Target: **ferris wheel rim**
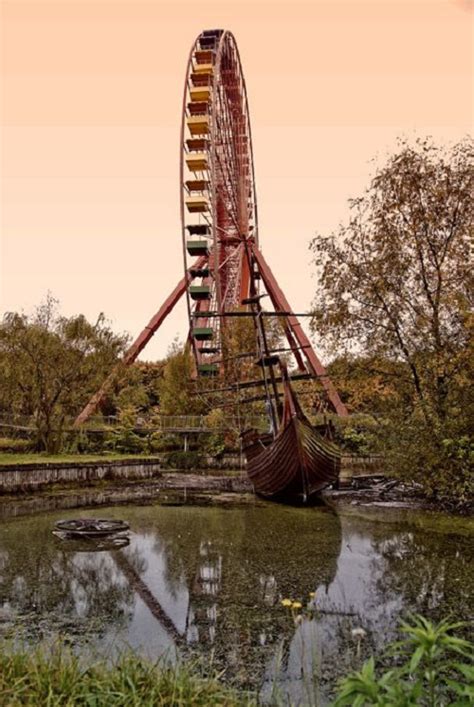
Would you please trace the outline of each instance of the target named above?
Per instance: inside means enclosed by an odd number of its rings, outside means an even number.
[[[212,80],[207,83],[209,94],[206,111],[211,129],[203,139],[209,158],[206,170],[201,171],[209,179],[208,183],[209,215],[203,214],[204,223],[209,227],[212,245],[209,250],[208,268],[213,267],[213,277],[210,285],[217,310],[221,313],[241,306],[241,295],[237,298],[236,293],[242,291],[242,267],[247,272],[247,241],[258,247],[258,212],[251,126],[247,89],[238,46],[233,33],[228,30],[205,30],[197,36],[190,50],[186,66],[182,106],[180,138],[180,209],[183,261],[188,283],[192,281],[187,250],[187,229],[193,227],[187,223],[186,204],[185,167],[186,155],[191,154],[186,145],[187,120],[190,116],[191,85],[195,54],[199,51],[205,52],[201,44],[203,37],[215,36],[215,45],[210,50],[212,54]],[[222,244],[229,240],[222,237],[223,228],[218,218],[218,197],[225,203],[225,218],[233,220],[236,234],[232,256],[236,261],[227,266],[237,268],[237,277],[230,292],[231,308],[226,300],[231,282],[226,283],[227,290],[223,292],[221,277],[222,269],[232,255],[220,260],[220,253],[227,252]],[[226,51],[237,87],[236,95],[239,125],[244,127],[239,136],[230,119],[230,87],[222,80],[223,62]],[[205,320],[205,310],[191,302],[188,285],[186,293],[188,317],[192,329],[195,311],[202,311]],[[223,138],[223,129],[219,122],[223,120],[223,114],[232,128],[226,136],[228,143]],[[232,154],[219,157],[217,152],[218,138],[220,147]],[[223,163],[233,179],[222,179]],[[195,342],[190,335],[195,359],[199,358]],[[218,159],[222,184],[218,185]],[[225,185],[227,202],[223,198],[223,181]],[[237,199],[237,190],[242,201],[240,208]],[[242,227],[241,212],[246,212]],[[235,145],[238,145],[238,160],[235,153]]]

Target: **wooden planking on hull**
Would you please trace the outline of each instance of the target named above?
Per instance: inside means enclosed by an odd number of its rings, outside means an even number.
[[[250,431],[243,435],[244,450],[247,460],[247,473],[254,486],[256,492],[267,497],[279,497],[283,500],[299,499],[305,500],[333,482],[338,478],[340,466],[340,455],[336,447],[322,438],[305,417],[300,414],[292,417],[278,433],[273,440],[267,435],[259,435]]]

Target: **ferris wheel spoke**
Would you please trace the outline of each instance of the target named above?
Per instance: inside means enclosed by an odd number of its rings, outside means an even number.
[[[241,208],[240,188],[241,180],[241,171],[239,163],[239,159],[235,149],[235,140],[228,139],[225,144],[227,153],[227,157],[230,162],[232,159],[233,168],[233,172],[229,174],[233,191],[234,209],[235,207],[238,222],[240,223],[242,219]],[[224,121],[224,128],[226,131],[230,125]]]
[[[237,207],[235,201],[232,196],[231,190],[226,181],[224,184],[226,192],[229,197],[229,203],[221,199],[220,204],[223,205],[232,222],[238,236],[239,232],[239,225],[237,219],[238,218],[237,211]],[[217,225],[217,229],[222,232],[226,233],[228,229],[224,226],[220,225]]]
[[[243,114],[237,107],[238,117],[238,123],[236,117],[234,108],[235,98],[232,92],[225,91],[225,81],[223,87],[219,86],[216,97],[220,107],[219,116],[223,123],[223,132],[225,136],[226,147],[231,153],[229,159],[231,159],[234,166],[235,176],[239,178],[241,171],[241,166],[242,150],[239,142],[241,135],[239,134],[242,129],[242,122]],[[241,185],[238,178],[236,184],[237,188]]]
[[[223,142],[221,145],[217,146],[215,154],[220,166],[221,170],[225,169],[226,175],[225,175],[231,184],[235,181],[236,173],[231,171],[231,166],[233,157],[231,152],[229,146],[228,142]],[[231,195],[234,200],[234,205],[237,213],[238,209],[235,193],[231,193]],[[217,117],[216,121],[218,131],[222,128],[222,123]],[[222,147],[225,154],[225,159],[219,154],[218,147]]]
[[[235,117],[232,121],[231,112],[232,107],[229,97],[224,97],[223,102],[223,108],[222,112],[224,117],[224,122],[226,126],[227,132],[229,138],[228,142],[232,155],[236,169],[236,176],[241,177],[242,175],[242,154],[241,145],[239,142],[240,136],[237,132],[241,130],[241,116],[239,116],[239,121],[237,125],[237,129],[232,134],[231,127],[234,121],[235,124]],[[238,189],[241,187],[241,182],[238,178],[236,185]]]

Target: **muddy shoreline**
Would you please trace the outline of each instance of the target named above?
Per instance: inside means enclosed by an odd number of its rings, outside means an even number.
[[[193,470],[167,468],[158,455],[147,458],[104,459],[99,461],[61,461],[7,465],[0,464],[0,519],[35,511],[140,503],[184,504],[188,502],[217,505],[266,502],[256,496],[243,468],[215,468],[216,458],[212,467]],[[326,489],[315,503],[325,503],[337,513],[342,509],[379,511],[383,509],[406,511],[423,511],[447,513],[455,517],[473,514],[473,503],[455,504],[441,503],[425,498],[420,487],[387,477],[373,466],[358,465],[348,458],[341,472],[339,489]]]
[[[215,474],[208,471],[195,473],[174,470],[157,474],[153,478],[125,480],[109,479],[89,480],[86,485],[77,483],[60,483],[0,496],[0,520],[33,513],[54,511],[59,509],[90,508],[117,505],[147,505],[151,504],[168,505],[212,505],[216,506],[263,505],[271,502],[260,498],[254,494],[252,485],[242,471],[226,472]],[[321,501],[337,513],[348,513],[369,517],[373,515],[380,519],[380,512],[386,509],[392,518],[399,514],[407,517],[419,511],[425,511],[434,515],[442,514],[461,519],[469,514],[428,501],[419,495],[417,489],[385,481],[377,483],[368,488],[327,489],[323,492]]]
[[[0,495],[0,519],[38,512],[72,508],[87,508],[101,506],[158,503],[173,505],[183,505],[191,499],[195,502],[221,503],[228,503],[229,498],[235,503],[256,501],[252,487],[248,480],[239,473],[235,474],[208,475],[174,471],[167,473],[161,473],[150,479],[140,479],[121,481],[106,479],[90,481],[85,485],[74,483],[57,484],[23,492]]]

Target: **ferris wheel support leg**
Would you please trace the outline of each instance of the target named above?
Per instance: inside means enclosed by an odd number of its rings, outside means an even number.
[[[242,249],[240,261],[240,302],[244,299],[249,297],[251,293],[250,286],[250,272],[249,259],[247,249],[245,245]]]
[[[296,316],[291,315],[286,318],[291,333],[298,343],[303,353],[307,360],[310,371],[318,376],[328,396],[330,402],[335,412],[340,416],[348,416],[347,408],[341,400],[337,391],[320,360],[317,356],[309,340]],[[262,278],[275,310],[288,311],[292,311],[290,305],[263,256],[256,246],[252,246],[252,253],[261,274]],[[293,348],[292,340],[289,337],[289,344]]]
[[[106,397],[117,378],[119,373],[123,366],[130,366],[142,351],[185,292],[188,285],[194,278],[188,270],[186,274],[179,282],[160,308],[129,348],[126,352],[121,362],[111,373],[106,379],[100,388],[92,397],[76,419],[74,423],[74,427],[78,427],[86,421],[95,412]],[[207,256],[202,256],[193,264],[192,268],[201,268],[207,261]]]

